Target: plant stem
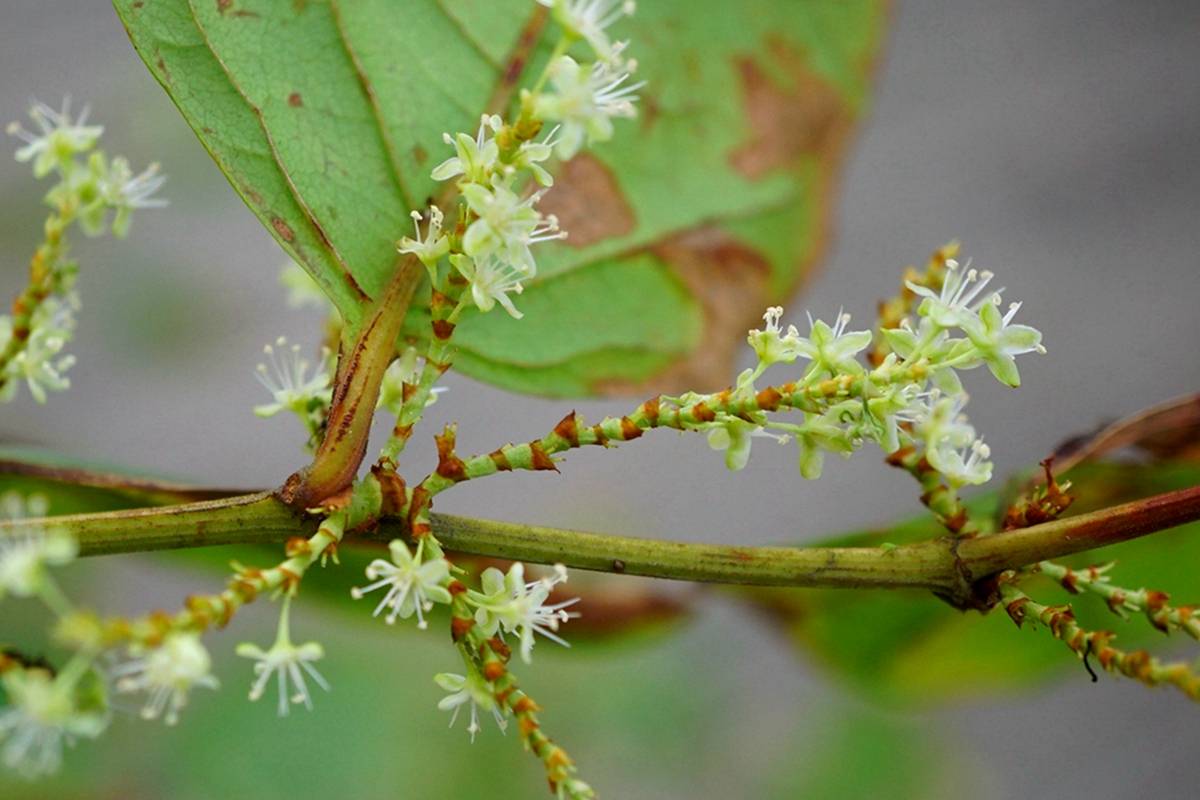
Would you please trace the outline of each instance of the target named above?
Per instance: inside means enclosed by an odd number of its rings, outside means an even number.
[[[981,577],[1046,560],[1115,544],[1200,519],[1200,486],[1195,486],[1092,512],[1060,519],[1021,529],[963,540],[958,549],[958,556],[968,567],[972,576]]]
[[[339,360],[326,432],[309,467],[291,476],[280,492],[281,498],[292,507],[300,509],[316,505],[350,485],[363,459],[384,373],[396,354],[396,342],[413,293],[423,271],[420,263],[414,256],[404,257],[382,295],[376,300],[352,343],[344,347]]]
[[[804,587],[887,588],[925,588],[960,599],[971,583],[1001,571],[1125,541],[1200,519],[1200,487],[1194,487],[1010,532],[959,540],[939,539],[889,549],[868,547],[826,548],[732,546],[684,543],[589,533],[436,514],[430,518],[437,538],[450,550],[537,563],[561,563],[574,568],[692,581]],[[317,521],[301,516],[268,492],[180,506],[98,513],[0,523],[0,537],[17,528],[62,529],[76,536],[84,556],[242,543],[276,543],[315,532]],[[386,540],[407,535],[402,523],[385,519],[370,537]]]

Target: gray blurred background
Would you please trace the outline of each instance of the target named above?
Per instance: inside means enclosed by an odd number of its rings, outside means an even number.
[[[992,444],[999,473],[1038,461],[1062,437],[1200,386],[1200,314],[1200,4],[1193,2],[960,2],[898,2],[872,108],[846,168],[833,246],[817,279],[788,310],[828,314],[844,303],[862,322],[872,317],[875,299],[895,290],[900,268],[954,237],[977,264],[998,271],[1011,299],[1026,301],[1019,319],[1042,327],[1050,354],[1022,361],[1023,388],[1010,393],[980,374],[971,374],[972,416]],[[310,345],[318,338],[313,314],[288,309],[275,280],[282,253],[232,191],[138,59],[106,2],[5,0],[0,15],[0,119],[17,118],[32,93],[54,104],[64,92],[92,102],[110,151],[164,163],[171,208],[137,216],[129,243],[80,242],[82,310],[72,390],[39,408],[27,396],[0,411],[0,437],[205,484],[274,485],[302,461],[297,426],[282,419],[259,421],[249,409],[265,398],[252,373],[262,344],[281,334]],[[439,510],[539,523],[718,542],[805,541],[919,512],[913,486],[870,456],[831,463],[819,483],[798,480],[791,448],[758,447],[746,471],[730,476],[701,439],[667,434],[607,454],[573,453],[559,476],[509,476],[465,486],[440,501]],[[939,731],[973,797],[1194,797],[1200,711],[1170,694],[1106,679],[1095,687],[1077,678],[1039,693],[923,713],[914,724]],[[603,748],[585,764],[611,797],[759,797],[742,782],[774,756],[769,743],[802,732],[805,716],[830,704],[831,683],[779,645],[768,632],[716,602],[704,622],[659,648],[704,655],[697,687],[711,679],[725,706],[720,730],[663,729],[662,735],[689,742],[695,783],[657,782],[661,765],[628,758],[606,763]],[[457,418],[466,452],[542,434],[570,405],[517,397],[450,375],[450,391],[432,411],[430,425]],[[18,289],[43,215],[25,165],[0,158],[0,295]],[[152,602],[166,604],[179,593],[157,572],[145,589]],[[589,418],[621,409],[620,401],[573,403]],[[432,464],[428,447],[414,446],[413,474]]]

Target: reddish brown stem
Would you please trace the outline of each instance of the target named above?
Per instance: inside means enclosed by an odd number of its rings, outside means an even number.
[[[421,276],[421,264],[410,256],[403,259],[382,295],[375,302],[351,343],[342,345],[326,431],[312,462],[307,468],[290,476],[280,491],[279,497],[294,508],[310,507],[348,487],[352,482],[365,455],[371,424],[384,374],[394,357],[396,342],[413,293]]]

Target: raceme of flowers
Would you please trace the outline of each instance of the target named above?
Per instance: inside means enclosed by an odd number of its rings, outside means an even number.
[[[554,157],[570,159],[586,146],[611,139],[614,133],[613,119],[636,116],[636,91],[644,84],[631,81],[637,63],[624,57],[628,42],[612,42],[607,32],[609,25],[634,12],[634,3],[615,0],[537,0],[549,8],[565,33],[557,50],[533,88],[522,91],[520,117],[509,124],[496,115],[483,115],[475,133],[444,134],[444,140],[454,153],[431,171],[435,181],[454,181],[461,198],[459,212],[466,225],[462,235],[445,227],[445,212],[433,204],[425,214],[414,210],[415,236],[402,238],[397,249],[420,259],[437,284],[438,266],[444,259],[470,285],[470,302],[485,314],[498,304],[515,319],[523,316],[512,300],[537,273],[533,246],[567,237],[555,217],[538,211],[538,203],[553,184],[553,177],[544,165]],[[579,62],[564,52],[575,41],[585,42],[594,60]]]
[[[746,466],[754,437],[772,436],[778,441],[797,440],[801,475],[809,479],[820,476],[825,452],[848,456],[866,441],[874,441],[888,454],[907,446],[916,446],[953,487],[984,483],[991,478],[990,450],[961,412],[968,400],[957,372],[985,365],[1000,382],[1015,387],[1021,382],[1014,357],[1032,352],[1045,353],[1039,330],[1012,322],[1021,305],[1015,302],[1001,315],[1001,290],[986,291],[993,274],[963,267],[950,259],[940,292],[911,282],[907,287],[920,298],[915,328],[907,318],[900,327],[882,331],[892,352],[876,368],[868,369],[858,357],[873,342],[873,332],[850,330],[850,316],[840,311],[832,325],[809,316],[807,337],[793,325],[782,328],[783,308],[773,307],[764,314],[764,329],[751,331],[748,340],[758,359],[757,366],[740,374],[734,391],[753,398],[756,380],[772,365],[806,363],[795,384],[798,391],[831,381],[841,388],[830,393],[816,392],[818,407],[803,412],[803,422],[780,422],[759,411],[740,416],[724,414],[693,427],[708,431],[711,446],[726,452],[726,464],[733,470]]]
[[[52,212],[45,226],[45,239],[34,257],[30,285],[22,299],[23,312],[0,316],[0,401],[11,400],[22,382],[37,402],[46,402],[48,392],[64,391],[71,384],[65,374],[76,359],[61,352],[74,333],[79,300],[73,288],[78,265],[70,259],[66,233],[76,223],[88,237],[110,233],[119,238],[127,236],[134,210],[164,207],[167,201],[155,195],[165,181],[154,163],[136,175],[126,158],[109,156],[96,149],[104,128],[87,124],[88,108],[73,115],[68,97],[57,110],[34,100],[29,112],[32,131],[16,121],[7,126],[7,132],[23,142],[14,155],[19,162],[30,162],[35,178],[54,176],[58,179],[44,197]]]

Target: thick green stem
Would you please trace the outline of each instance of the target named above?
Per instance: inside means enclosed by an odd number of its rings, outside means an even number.
[[[413,293],[423,271],[420,262],[410,255],[403,259],[384,292],[375,302],[352,343],[343,348],[339,361],[326,431],[310,467],[290,477],[281,492],[283,500],[297,509],[314,506],[350,485],[365,455],[370,428],[384,375],[395,354],[396,342]]]
[[[1200,519],[1200,486],[1015,531],[962,540],[940,539],[893,548],[797,548],[693,544],[571,531],[443,515],[431,515],[434,533],[446,548],[462,552],[539,563],[562,563],[573,568],[694,581],[805,587],[888,588],[923,588],[961,598],[966,585],[998,572],[1113,544]],[[0,523],[0,537],[14,530],[60,528],[76,536],[84,556],[239,543],[274,543],[315,532],[316,520],[304,518],[269,494],[263,493],[179,506]],[[372,536],[386,540],[406,534],[403,524],[384,520]]]

